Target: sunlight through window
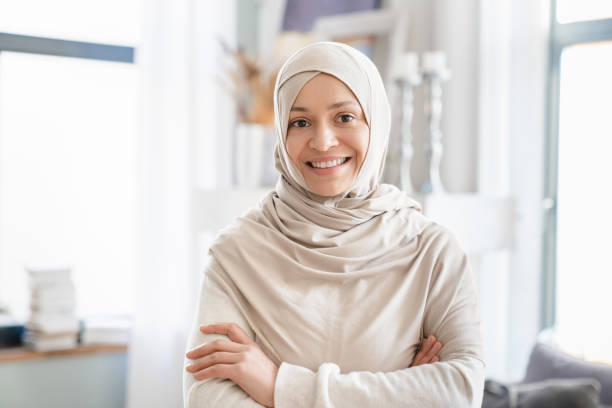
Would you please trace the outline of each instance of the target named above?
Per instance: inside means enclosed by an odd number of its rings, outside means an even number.
[[[109,313],[129,313],[131,309],[131,279],[135,258],[136,155],[138,127],[138,70],[134,64],[5,52],[0,54],[0,219],[0,294],[18,318],[27,318],[29,299],[24,264],[67,264],[73,267],[73,279],[77,288],[77,310],[78,314]]]
[[[610,97],[612,89],[612,44],[608,42],[567,47],[561,57],[558,187],[557,254],[557,322],[561,337],[570,341],[568,345],[573,351],[590,359],[611,361],[612,328],[609,324],[609,312],[612,308],[612,260],[610,256],[610,231],[612,227],[612,184],[610,180],[612,173],[612,161],[609,156],[612,149],[612,123],[610,119]]]
[[[557,0],[557,21],[560,23],[566,23],[592,20],[608,18],[612,17],[612,1],[608,0],[583,0],[579,1],[573,0]]]

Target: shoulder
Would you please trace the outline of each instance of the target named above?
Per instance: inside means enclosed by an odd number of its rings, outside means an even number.
[[[452,230],[430,219],[421,234],[421,239],[441,249],[452,249],[464,252],[461,244]]]
[[[452,230],[432,220],[425,228],[422,232],[420,239],[425,258],[428,258],[432,266],[432,271],[434,274],[438,271],[445,270],[450,266],[452,270],[465,269],[468,265],[468,259],[467,254],[462,245]]]

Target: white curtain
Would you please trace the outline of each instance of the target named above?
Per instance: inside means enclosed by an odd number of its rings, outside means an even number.
[[[507,382],[519,381],[523,378],[531,349],[538,335],[540,322],[541,286],[541,200],[543,196],[544,174],[545,100],[545,92],[549,20],[549,2],[526,0],[503,0],[492,2],[481,0],[479,4],[480,23],[479,32],[479,193],[491,195],[510,195],[514,198],[516,219],[514,247],[511,252],[502,252],[481,257],[479,286],[488,377]]]
[[[213,74],[218,54],[217,37],[226,31],[232,40],[234,29],[234,2],[199,2],[195,0],[155,0],[144,3],[144,40],[137,50],[136,60],[143,72],[142,95],[142,135],[140,143],[139,208],[138,231],[139,263],[134,279],[134,325],[129,354],[127,406],[131,408],[182,407],[182,377],[184,348],[196,305],[204,248],[199,247],[195,223],[194,192],[200,179],[214,180],[215,162],[202,157],[204,151],[209,159],[218,148],[211,139],[217,126],[212,108],[218,91]]]

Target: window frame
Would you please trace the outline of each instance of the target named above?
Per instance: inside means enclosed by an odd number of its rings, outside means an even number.
[[[15,34],[0,32],[0,52],[7,51],[79,58],[118,62],[134,63],[134,47],[75,41]]]
[[[612,18],[564,23],[558,23],[557,18],[557,0],[551,0],[550,9],[550,24],[548,85],[547,129],[546,143],[544,200],[543,233],[542,303],[541,310],[541,329],[548,328],[554,326],[556,322],[556,308],[557,302],[556,295],[557,273],[556,257],[558,180],[559,111],[560,105],[560,66],[562,51],[569,46],[606,41],[612,41]]]

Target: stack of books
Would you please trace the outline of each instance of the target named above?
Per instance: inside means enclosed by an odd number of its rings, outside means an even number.
[[[108,344],[127,345],[130,340],[130,333],[132,324],[131,319],[127,316],[88,316],[83,322],[83,329],[80,341],[84,344]]]
[[[36,267],[28,266],[26,269],[30,278],[31,300],[30,307],[31,311],[30,318],[26,324],[24,339],[25,346],[38,351],[47,351],[67,349],[76,347],[79,330],[79,321],[76,316],[76,298],[74,285],[71,278],[71,270],[67,267]]]

